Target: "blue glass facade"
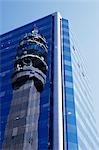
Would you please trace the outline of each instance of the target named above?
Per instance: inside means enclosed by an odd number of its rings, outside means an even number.
[[[78,144],[78,148],[81,149],[85,149],[85,150],[89,149],[93,150],[94,149],[98,149],[99,141],[99,137],[98,132],[96,128],[96,123],[94,115],[94,108],[93,101],[91,95],[91,91],[88,85],[88,79],[86,71],[83,60],[82,59],[79,53],[74,47],[73,43],[71,41],[71,54],[72,62],[73,80],[74,92],[75,104],[76,122],[77,130]]]
[[[49,109],[52,102],[50,102],[51,97],[52,97],[51,93],[52,93],[51,89],[50,89],[52,85],[51,84],[52,77],[51,74],[51,66],[52,68],[51,62],[52,56],[53,40],[53,17],[51,16],[49,16],[22,27],[12,31],[0,36],[1,41],[0,54],[1,59],[0,66],[0,90],[0,95],[1,113],[1,128],[0,126],[1,132],[1,137],[0,144],[2,144],[4,138],[4,134],[5,128],[7,122],[7,118],[9,113],[10,106],[12,98],[12,91],[11,78],[13,71],[14,63],[17,49],[19,42],[23,37],[25,34],[31,32],[33,29],[33,27],[36,23],[36,25],[39,30],[40,34],[41,34],[47,39],[48,51],[48,69],[49,67],[47,74],[46,84],[44,88],[44,90],[41,94],[40,101],[40,115],[38,129],[40,134],[38,136],[38,149],[47,149],[48,147],[48,143],[49,125],[48,125],[50,120],[49,118],[51,111],[50,113],[50,109]]]
[[[63,82],[64,92],[63,106],[64,110],[64,143],[66,143],[65,148],[65,149],[72,150],[78,150],[78,143],[77,136],[76,119],[75,110],[74,95],[73,82],[72,69],[71,56],[70,43],[69,30],[68,21],[64,19],[62,19],[62,28],[63,40],[62,38],[63,42],[63,74],[64,78]]]
[[[0,36],[0,58],[1,56],[0,65],[0,97],[1,117],[0,130],[1,134],[0,145],[0,150],[4,139],[5,130],[10,109],[11,105],[11,101],[13,96],[13,92],[11,80],[13,72],[15,60],[18,48],[19,41],[23,38],[25,34],[31,33],[35,25],[38,29],[40,34],[44,36],[47,42],[48,50],[48,57],[44,56],[46,60],[48,65],[48,69],[46,83],[42,92],[40,96],[40,114],[38,124],[38,149],[41,150],[54,150],[54,149],[55,139],[56,138],[54,134],[55,127],[56,125],[56,129],[61,124],[54,124],[54,119],[58,120],[54,116],[54,112],[59,113],[54,110],[55,101],[59,101],[54,99],[55,91],[55,84],[54,79],[55,69],[54,69],[57,64],[55,64],[55,56],[58,52],[58,42],[56,45],[55,38],[55,34],[56,30],[55,26],[56,22],[55,17],[58,13],[55,13],[24,26],[4,34]],[[62,139],[63,141],[63,148],[57,148],[60,150],[64,149],[65,150],[98,150],[98,146],[99,144],[98,140],[98,136],[95,124],[95,121],[93,113],[93,106],[91,97],[89,93],[90,93],[89,89],[87,85],[87,81],[81,60],[79,56],[72,45],[69,33],[69,29],[68,20],[62,18],[58,18],[60,22],[60,32],[57,31],[57,35],[60,35],[60,42],[61,58],[62,78],[62,85],[59,92],[60,92],[62,88],[62,95],[61,99],[62,103],[62,123],[63,127],[61,131],[63,134],[63,138],[59,136],[59,140]],[[43,49],[38,45],[25,45],[25,48],[30,50],[34,49],[38,51],[39,55],[43,55]],[[24,92],[24,96],[21,95],[20,98],[28,96]],[[20,56],[23,51],[18,51]],[[57,49],[56,53],[53,52]]]

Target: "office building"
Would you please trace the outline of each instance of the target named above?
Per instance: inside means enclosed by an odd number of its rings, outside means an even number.
[[[4,34],[0,36],[1,41],[0,56],[1,56],[0,69],[0,80],[1,84],[0,93],[1,115],[1,138],[0,142],[3,150],[49,150],[98,150],[99,143],[98,136],[94,114],[94,109],[93,103],[88,85],[88,81],[86,73],[84,68],[83,61],[71,40],[69,29],[68,20],[62,18],[59,13],[55,13],[40,19],[9,32]]]

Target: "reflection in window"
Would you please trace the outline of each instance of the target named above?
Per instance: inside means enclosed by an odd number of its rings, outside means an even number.
[[[18,131],[18,127],[14,128],[13,129],[12,136],[16,136]]]

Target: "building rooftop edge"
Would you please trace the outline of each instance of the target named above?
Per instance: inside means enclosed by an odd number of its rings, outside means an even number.
[[[58,11],[55,12],[50,14],[37,19],[33,20],[33,21],[28,23],[21,26],[16,27],[13,29],[2,34],[0,34],[0,37],[2,37],[11,32],[15,31],[15,30],[23,27],[33,23],[34,22],[44,18],[52,15],[53,16],[58,15],[56,16],[60,16],[60,18],[62,18],[61,13]],[[66,20],[67,20],[67,19],[66,18]]]

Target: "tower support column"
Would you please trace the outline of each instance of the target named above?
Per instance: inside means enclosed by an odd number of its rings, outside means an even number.
[[[40,92],[38,92],[34,84],[34,82],[33,80],[29,80],[19,88],[15,90],[13,90],[13,97],[11,105],[10,113],[9,114],[7,126],[5,132],[5,137],[4,144],[3,146],[4,150],[10,149],[11,150],[33,150],[31,149],[36,150],[38,149],[38,123],[40,108]]]
[[[38,150],[38,128],[40,109],[40,93],[41,93],[46,82],[46,73],[48,69],[47,62],[47,43],[45,38],[39,34],[37,29],[35,29],[30,33],[26,34],[23,38],[19,43],[15,61],[14,66],[14,70],[12,75],[12,79],[13,97],[11,103],[10,112],[8,117],[7,124],[5,131],[5,135],[4,139],[3,148],[5,150]]]

